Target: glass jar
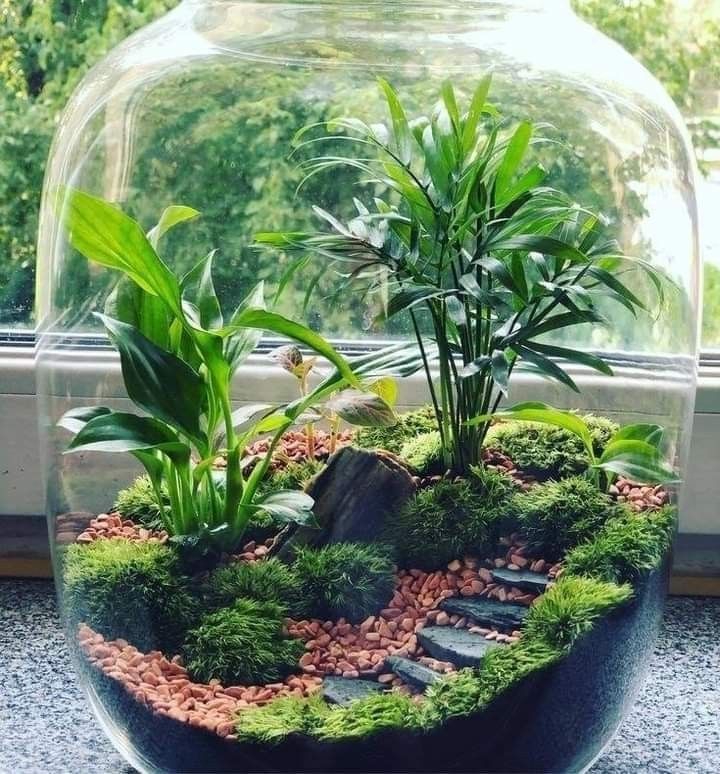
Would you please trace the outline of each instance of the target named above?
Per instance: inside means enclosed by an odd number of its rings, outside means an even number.
[[[660,85],[619,47],[576,18],[564,0],[305,2],[185,0],[175,10],[125,41],[83,79],[60,121],[46,175],[38,254],[38,378],[50,531],[59,597],[69,645],[92,708],[120,752],[141,771],[577,771],[589,767],[612,736],[641,682],[659,624],[694,403],[699,275],[693,160],[680,117]]]

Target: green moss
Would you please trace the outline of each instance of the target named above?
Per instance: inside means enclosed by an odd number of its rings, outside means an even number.
[[[243,597],[262,602],[269,602],[286,607],[290,600],[296,596],[297,578],[290,568],[276,559],[271,558],[266,560],[251,562],[236,562],[216,568],[209,576],[203,585],[202,594],[206,609],[211,610],[232,605],[238,598]]]
[[[397,424],[390,427],[371,427],[358,429],[352,442],[358,447],[370,449],[384,449],[398,455],[404,443],[420,435],[437,429],[437,423],[434,411],[431,406],[427,406],[399,415]]]
[[[520,530],[529,541],[532,548],[541,551],[547,559],[555,560],[563,556],[567,550],[593,536],[617,510],[612,500],[587,479],[578,476],[539,484],[526,492],[517,494],[513,500],[513,509]]]
[[[577,638],[591,629],[597,620],[628,601],[632,596],[632,588],[627,584],[620,585],[582,577],[563,576],[557,583],[538,599],[530,609],[524,629],[528,636],[542,638],[553,646],[567,650]]]
[[[506,455],[521,469],[543,478],[559,478],[580,473],[587,469],[588,460],[581,440],[569,431],[546,424],[527,422],[507,421],[492,427],[486,436],[485,447],[496,449]],[[605,418],[587,414],[584,418],[588,425],[591,433],[596,454],[600,454],[614,432],[618,429],[618,425]]]
[[[260,490],[263,495],[280,490],[304,490],[311,479],[325,467],[325,463],[318,460],[305,460],[298,462],[290,462],[285,466],[274,471],[261,482]]]
[[[423,710],[426,726],[441,725],[451,717],[466,716],[482,710],[501,694],[528,676],[544,669],[562,658],[562,652],[542,639],[525,638],[519,642],[508,647],[493,649],[487,655],[478,669],[464,669],[445,677],[429,688]]]
[[[177,648],[187,628],[196,618],[198,610],[197,603],[188,591],[185,581],[179,577],[177,557],[171,549],[164,545],[148,542],[132,542],[122,538],[97,540],[87,545],[76,544],[69,547],[65,557],[64,574],[64,599],[72,620],[85,623],[108,638],[124,638],[143,651],[155,648],[172,651]]]
[[[132,520],[150,529],[163,529],[164,525],[162,520],[160,506],[150,479],[147,475],[141,475],[130,486],[118,492],[113,508],[124,517]],[[164,507],[169,507],[169,499],[163,486],[161,493]]]
[[[353,543],[337,543],[318,548],[299,548],[296,552],[292,568],[297,578],[297,603],[292,608],[293,612],[309,611],[311,615],[328,619],[345,618],[350,621],[360,621],[386,606],[392,595],[395,586],[394,569],[388,548],[380,545]]]
[[[441,437],[439,431],[432,431],[417,436],[404,443],[400,449],[399,456],[411,467],[421,475],[425,475],[442,472],[443,463]]]
[[[227,684],[246,684],[274,682],[283,678],[295,668],[305,648],[302,641],[283,636],[284,609],[276,604],[246,599],[238,599],[231,607],[223,608],[204,617],[199,626],[188,632],[183,652],[188,670],[194,679],[204,682],[216,678]]]
[[[456,482],[443,479],[435,485],[421,490],[400,510],[388,516],[384,538],[395,547],[399,564],[404,567],[432,570],[442,567],[454,559],[470,553],[484,554],[491,552],[497,540],[501,525],[506,517],[515,488],[511,480],[503,474],[478,468],[470,479]]]
[[[410,730],[422,728],[423,718],[419,707],[409,696],[393,691],[377,694],[355,701],[344,707],[331,710],[323,719],[323,721],[316,731],[316,736],[325,741],[336,741],[365,738],[383,730],[398,729]]]
[[[564,563],[566,575],[585,576],[618,583],[635,580],[641,573],[658,567],[669,550],[676,526],[676,508],[667,506],[656,511],[645,511],[638,514],[625,509],[620,516],[609,521],[592,540],[576,547],[567,556]]]
[[[319,694],[308,698],[302,698],[293,696],[278,698],[264,706],[257,706],[239,711],[236,717],[235,732],[239,741],[269,744],[279,744],[291,734],[315,735],[327,716],[332,710]]]

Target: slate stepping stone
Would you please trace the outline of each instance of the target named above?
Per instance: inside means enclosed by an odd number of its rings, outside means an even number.
[[[389,656],[385,661],[385,665],[389,667],[394,673],[400,677],[407,683],[417,688],[424,690],[428,687],[442,678],[440,673],[428,667],[409,659],[396,656]]]
[[[347,678],[335,676],[329,676],[324,678],[323,683],[323,697],[329,704],[346,705],[354,701],[384,691],[385,687],[377,682],[368,680]]]
[[[455,614],[471,618],[479,624],[492,626],[501,629],[516,630],[521,626],[528,612],[528,607],[511,603],[505,603],[492,599],[480,597],[472,598],[454,597],[445,600],[440,604],[440,608],[450,614]]]
[[[511,585],[522,590],[538,593],[542,593],[546,590],[549,580],[546,574],[524,570],[510,570],[506,568],[497,568],[490,571],[494,582]]]
[[[494,647],[498,647],[499,643],[492,640],[487,640],[480,635],[472,633],[465,629],[457,629],[450,627],[434,626],[422,629],[418,633],[418,640],[426,652],[431,656],[439,660],[450,662],[457,667],[476,666],[481,663],[487,652]]]

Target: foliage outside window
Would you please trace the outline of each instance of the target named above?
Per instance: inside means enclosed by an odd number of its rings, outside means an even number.
[[[176,0],[101,0],[91,3],[75,0],[0,0],[0,106],[6,125],[0,139],[0,326],[27,326],[31,324],[37,216],[44,165],[59,113],[81,76],[117,42],[176,5]],[[234,258],[225,265],[219,264],[218,291],[228,299],[237,298],[260,277],[272,288],[280,279],[276,263],[250,249],[251,236],[260,227],[262,214],[273,201],[277,227],[287,222],[288,214],[277,202],[288,201],[298,182],[298,171],[294,163],[275,163],[265,127],[271,127],[278,145],[290,139],[296,127],[332,117],[316,107],[284,96],[263,101],[265,114],[240,126],[231,117],[244,114],[242,99],[206,126],[211,157],[223,164],[230,146],[244,146],[248,162],[230,204],[224,192],[217,192],[218,211],[214,213],[203,207],[208,222],[218,221],[217,231],[207,234],[208,243],[232,244]],[[698,149],[717,148],[717,85],[720,81],[720,63],[715,55],[720,42],[720,16],[716,4],[705,0],[573,0],[575,10],[634,54],[661,80],[688,120]],[[711,263],[706,267],[703,342],[709,347],[720,343],[720,269]],[[92,296],[91,279],[84,265],[78,261],[77,296]],[[178,147],[170,141],[157,163],[168,167]],[[199,179],[194,175],[187,185],[212,189],[211,172]],[[322,328],[340,330],[343,320],[322,320]],[[701,150],[704,172],[712,175],[712,165]],[[141,211],[151,206],[140,198],[135,204]],[[347,309],[336,312],[338,316],[363,313]],[[186,190],[177,189],[176,195],[187,201]],[[319,192],[310,190],[310,199]]]

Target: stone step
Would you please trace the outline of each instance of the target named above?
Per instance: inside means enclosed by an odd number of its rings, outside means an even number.
[[[486,640],[483,636],[470,632],[465,629],[456,629],[452,627],[433,626],[422,629],[418,632],[418,640],[425,651],[431,656],[439,660],[450,662],[457,667],[476,666],[481,663],[488,650],[501,645],[493,640]]]
[[[385,659],[385,665],[401,678],[407,683],[417,688],[424,690],[428,687],[442,678],[440,673],[424,665],[407,658],[395,656],[391,656]]]
[[[497,568],[490,571],[494,582],[510,585],[522,590],[537,593],[542,593],[546,590],[549,580],[546,574],[524,570],[512,570],[505,568]]]
[[[514,630],[519,629],[528,613],[528,607],[511,603],[504,603],[497,600],[483,597],[452,597],[445,600],[440,604],[440,608],[450,614],[455,614],[471,618],[480,625],[486,625],[500,629]]]
[[[374,681],[361,679],[345,678],[337,676],[328,676],[323,679],[323,697],[329,704],[346,705],[354,701],[384,691],[385,687],[379,683]]]

